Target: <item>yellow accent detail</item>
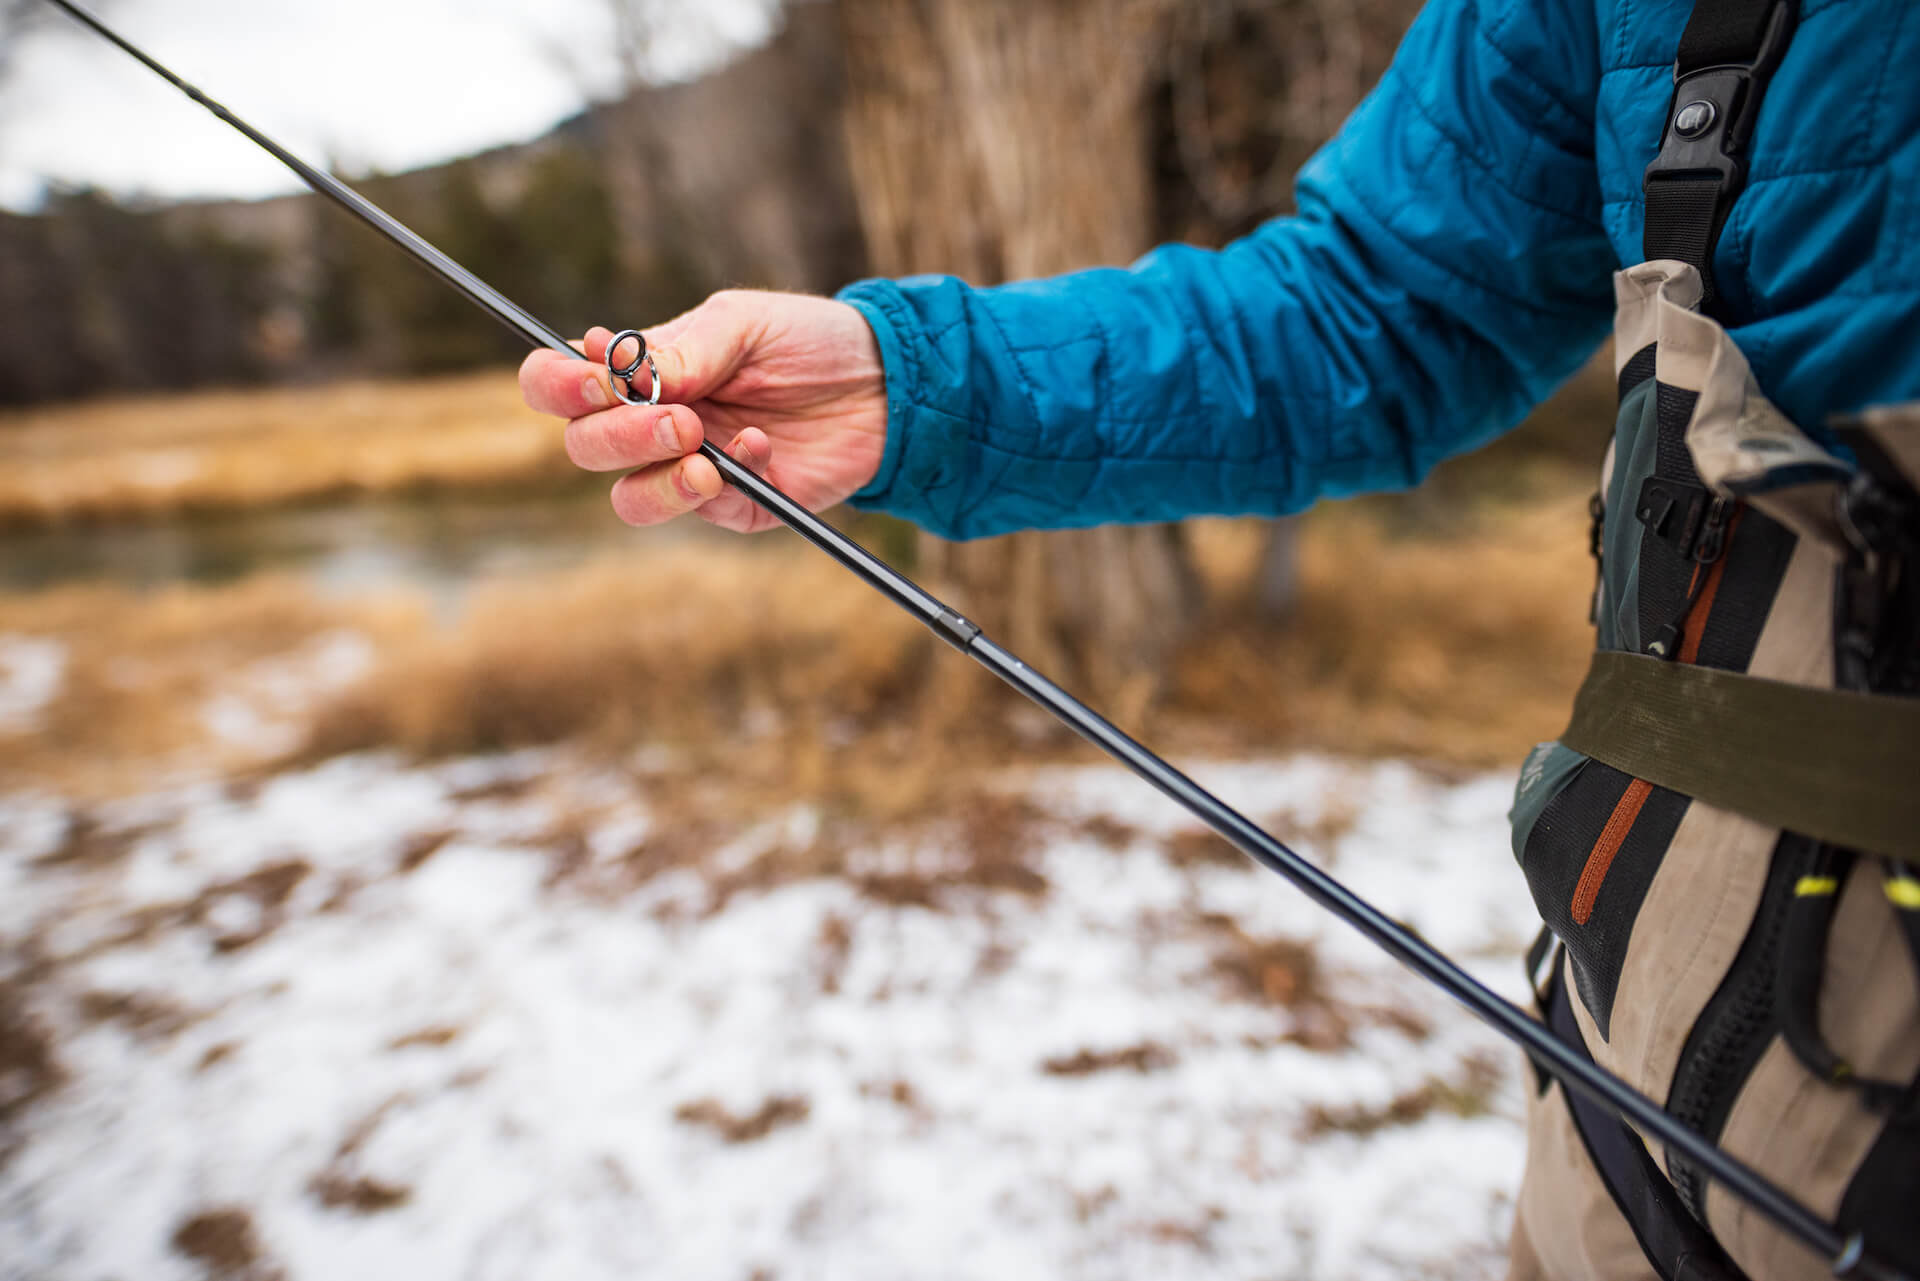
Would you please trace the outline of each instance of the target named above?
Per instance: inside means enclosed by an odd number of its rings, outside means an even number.
[[[1853,1075],[1853,1069],[1851,1065],[1843,1060],[1834,1064],[1831,1075],[1833,1080],[1837,1082],[1850,1079]]]
[[[1802,876],[1794,885],[1794,896],[1799,897],[1821,896],[1834,894],[1838,888],[1838,878],[1819,876]]]
[[[1910,877],[1893,877],[1885,881],[1885,895],[1895,906],[1904,910],[1920,910],[1920,880]]]

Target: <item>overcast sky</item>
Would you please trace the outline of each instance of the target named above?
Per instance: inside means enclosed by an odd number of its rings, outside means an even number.
[[[619,83],[608,0],[95,0],[95,10],[128,39],[298,154],[317,162],[397,170],[536,135],[581,107],[587,92],[606,94]],[[272,159],[105,41],[57,13],[26,37],[0,90],[0,207],[31,208],[48,179],[155,196],[257,196],[292,190],[298,183]],[[682,76],[736,47],[766,38],[778,0],[638,0],[646,7],[685,15],[655,24],[658,67]]]

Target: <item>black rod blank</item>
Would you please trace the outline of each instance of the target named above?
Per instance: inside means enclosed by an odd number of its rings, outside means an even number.
[[[1689,1159],[1845,1275],[1877,1281],[1913,1281],[1868,1253],[1860,1234],[1846,1235],[1769,1179],[1683,1124],[1626,1082],[1573,1051],[1542,1024],[1476,980],[1458,965],[1048,679],[982,634],[979,628],[708,441],[698,451],[753,501],[1075,732],[1182,806],[1254,861],[1285,878],[1520,1047],[1564,1085],[1598,1101]],[[48,0],[117,46],[285,164],[314,190],[339,204],[530,343],[586,361],[586,357],[561,336],[344,183],[303,161],[68,0]]]

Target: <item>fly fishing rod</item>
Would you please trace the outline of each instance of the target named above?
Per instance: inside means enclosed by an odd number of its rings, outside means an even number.
[[[1566,1086],[1603,1105],[1686,1157],[1832,1266],[1834,1274],[1877,1281],[1914,1281],[1870,1254],[1862,1234],[1843,1232],[1757,1171],[1673,1117],[1651,1098],[1579,1054],[1517,1006],[1494,993],[1441,953],[983,634],[981,629],[712,444],[704,441],[699,449],[726,481],[957,648],[1201,820],[1255,862],[1285,878],[1513,1042]],[[426,268],[529,342],[581,360],[589,359],[562,337],[345,184],[311,166],[68,0],[49,0],[280,160],[318,193],[334,201],[396,244]],[[616,392],[630,404],[658,403],[662,390],[657,368],[639,331],[626,330],[610,343],[604,360]],[[637,396],[633,382],[644,362],[649,372],[648,396]],[[630,362],[615,356],[629,339],[639,345]]]

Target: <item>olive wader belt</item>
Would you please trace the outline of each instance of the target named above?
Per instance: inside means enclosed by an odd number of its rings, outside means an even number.
[[[1680,43],[1659,155],[1645,173],[1645,263],[1617,274],[1616,361],[1621,403],[1594,513],[1596,655],[1564,736],[1530,753],[1515,796],[1513,845],[1546,928],[1529,961],[1543,1018],[1565,1042],[1657,1099],[1678,1119],[1776,1179],[1901,1267],[1920,1268],[1920,875],[1920,495],[1920,406],[1863,413],[1844,457],[1819,445],[1767,401],[1721,321],[1737,308],[1712,278],[1714,248],[1747,176],[1755,119],[1798,16],[1793,0],[1697,0]],[[1778,1281],[1828,1275],[1679,1156],[1653,1148],[1626,1123],[1559,1090],[1585,1154],[1650,1268],[1669,1281]],[[1564,1205],[1522,1189],[1521,1212],[1554,1275],[1597,1266],[1540,1230],[1586,1223]]]
[[[1560,743],[1630,775],[1766,823],[1857,850],[1920,862],[1920,699],[1821,689],[1617,651],[1596,652]]]

